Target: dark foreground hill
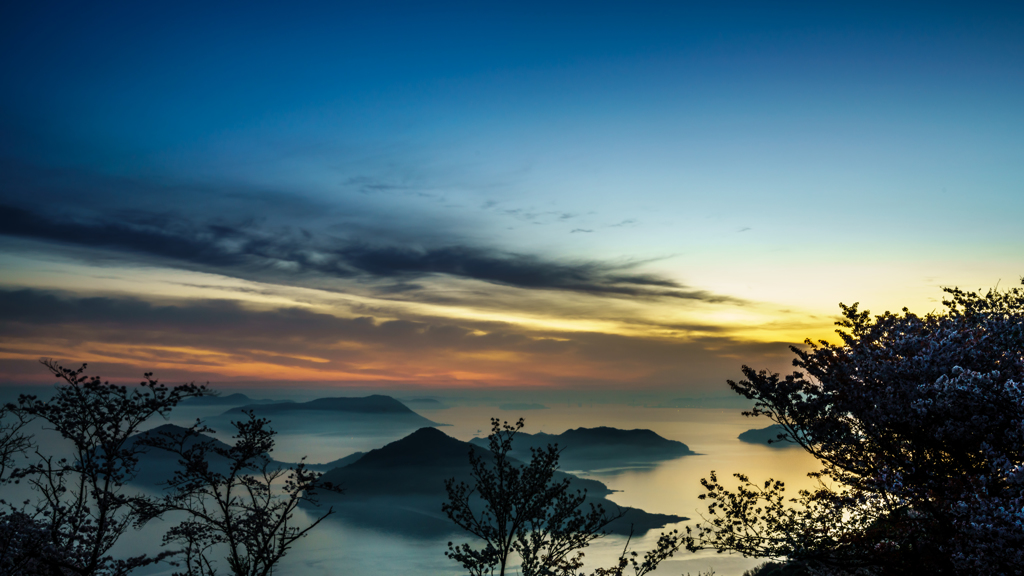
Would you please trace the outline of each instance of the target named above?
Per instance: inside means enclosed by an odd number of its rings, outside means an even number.
[[[532,434],[518,433],[513,442],[513,456],[522,459],[529,458],[531,448],[539,449],[555,443],[561,450],[561,464],[564,469],[576,470],[645,464],[696,454],[681,442],[666,439],[652,431],[644,429],[626,430],[608,427],[572,429],[557,435],[542,433]],[[488,438],[475,438],[470,442],[483,448],[488,445]]]
[[[325,504],[333,505],[341,517],[374,525],[378,528],[410,534],[432,534],[460,531],[441,512],[441,504],[446,501],[445,480],[451,478],[472,484],[468,456],[471,450],[489,461],[492,455],[485,449],[450,437],[435,428],[423,428],[404,438],[368,453],[349,465],[329,471],[323,479],[345,487],[344,495],[325,495]],[[638,509],[630,509],[625,516],[608,528],[610,532],[627,534],[632,524],[638,534],[686,519],[678,516],[648,513]],[[605,497],[612,492],[603,483],[557,472],[555,480],[569,479],[574,489],[587,491],[589,502],[603,505],[605,509],[614,512],[619,508]]]
[[[774,424],[764,428],[747,430],[738,436],[739,440],[747,443],[760,444],[766,445],[775,448],[780,448],[799,447],[799,445],[790,440],[782,440],[777,437],[786,431],[781,425]]]
[[[243,411],[252,411],[259,417],[270,418],[275,431],[289,433],[332,434],[371,434],[383,431],[399,431],[403,433],[423,427],[440,425],[416,413],[394,398],[382,395],[373,395],[365,397],[348,397],[322,398],[303,403],[287,402],[247,405],[230,409],[212,420],[222,425],[229,420],[237,420],[244,417]]]

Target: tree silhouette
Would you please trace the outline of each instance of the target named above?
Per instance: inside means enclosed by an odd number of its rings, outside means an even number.
[[[137,388],[118,386],[84,374],[86,364],[75,370],[68,369],[46,358],[40,362],[64,382],[56,387],[56,395],[45,402],[32,395],[20,395],[18,403],[7,407],[24,418],[40,418],[72,444],[72,458],[58,458],[35,450],[36,462],[13,471],[11,475],[15,480],[25,480],[38,496],[17,519],[31,531],[37,557],[33,560],[34,566],[44,566],[51,574],[121,576],[135,569],[168,558],[173,552],[116,559],[109,553],[120,537],[133,527],[138,528],[154,516],[155,503],[152,498],[125,489],[125,483],[134,477],[139,455],[145,448],[128,441],[130,437],[138,433],[141,425],[153,416],[167,416],[172,408],[183,399],[204,394],[206,387],[189,384],[169,388],[161,384],[148,373]]]
[[[27,415],[17,410],[15,405],[0,405],[0,487],[10,481],[10,473],[15,467],[19,456],[24,457],[34,446],[32,437],[24,431],[25,427],[28,423]]]
[[[520,569],[523,576],[579,574],[583,564],[583,549],[593,541],[606,535],[605,528],[625,513],[621,510],[609,515],[600,504],[586,504],[586,491],[572,491],[569,478],[556,483],[554,476],[558,468],[559,452],[557,445],[550,445],[543,449],[531,449],[532,457],[529,463],[517,464],[508,457],[515,436],[524,426],[523,418],[513,424],[492,419],[492,431],[489,437],[491,463],[471,449],[469,453],[473,486],[450,479],[445,482],[449,500],[441,508],[455,524],[484,541],[483,548],[475,548],[468,543],[459,545],[449,542],[446,556],[460,563],[472,575],[505,574],[511,556],[516,553],[521,560]],[[619,575],[631,564],[639,575],[652,570],[661,560],[670,556],[681,544],[679,537],[673,533],[662,535],[658,548],[637,562],[635,553],[624,552],[617,567],[597,572],[602,575]]]
[[[25,505],[0,499],[0,541],[0,575],[20,575],[41,572],[41,567],[38,561],[43,549],[42,543],[46,538],[46,527],[30,513],[24,512]],[[12,481],[10,475],[15,468],[19,457],[25,457],[34,446],[32,437],[23,431],[28,422],[27,417],[12,406],[0,406],[0,487]]]
[[[341,492],[340,488],[320,481],[321,474],[307,469],[303,463],[286,469],[269,458],[274,446],[274,432],[267,421],[246,410],[247,420],[232,422],[236,430],[234,445],[226,447],[202,434],[214,431],[198,423],[183,433],[162,432],[147,439],[148,445],[178,454],[180,467],[166,483],[172,492],[160,503],[160,509],[184,511],[190,518],[171,529],[164,538],[164,544],[183,545],[185,572],[186,576],[212,576],[217,573],[217,557],[219,549],[225,551],[227,568],[233,576],[268,576],[295,542],[333,513],[333,507],[302,528],[293,524],[294,512],[301,502],[317,504],[317,492],[321,490]]]
[[[796,560],[816,569],[838,573],[860,567],[881,574],[1022,574],[1024,563],[1024,290],[969,292],[946,288],[945,312],[918,316],[906,311],[873,317],[854,306],[841,306],[840,344],[806,341],[806,348],[793,347],[797,372],[787,376],[742,367],[746,380],[728,383],[737,392],[757,402],[749,415],[765,415],[783,427],[784,434],[822,462],[818,487],[787,500],[784,484],[771,480],[758,484],[741,474],[739,489],[730,491],[714,475],[703,481],[709,516],[689,536],[688,547],[738,551],[746,555]]]

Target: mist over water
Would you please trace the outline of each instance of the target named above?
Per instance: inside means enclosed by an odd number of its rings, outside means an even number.
[[[697,454],[651,464],[588,470],[565,470],[581,477],[598,480],[615,492],[607,498],[621,507],[635,507],[648,512],[684,516],[691,519],[665,528],[682,530],[699,519],[706,506],[697,497],[702,491],[699,481],[713,470],[729,485],[732,473],[743,472],[756,481],[771,478],[783,479],[791,493],[812,484],[805,474],[816,469],[815,461],[798,447],[777,448],[742,442],[736,436],[749,429],[768,426],[768,420],[743,417],[740,409],[684,408],[655,408],[612,403],[593,404],[545,402],[547,408],[526,411],[502,410],[499,406],[438,404],[431,409],[409,402],[416,412],[428,419],[445,425],[438,428],[449,436],[465,441],[488,434],[492,417],[510,421],[525,418],[524,432],[558,434],[572,428],[606,426],[624,429],[649,429],[665,438],[683,442]],[[367,522],[350,514],[330,516],[291,550],[275,573],[284,576],[374,574],[419,576],[463,574],[462,568],[444,556],[448,540],[470,541],[470,537],[381,528],[381,522]],[[330,433],[344,415],[332,415],[337,421],[310,420],[308,429],[279,432],[273,458],[291,463],[305,456],[308,463],[330,462],[358,451],[369,451],[406,436],[411,430],[383,429],[371,434]],[[738,576],[761,561],[707,551],[693,554],[683,551],[661,565],[656,574],[676,575],[714,570],[717,576]],[[147,525],[143,530],[126,534],[114,553],[123,556],[157,550],[162,534],[180,519],[171,515]],[[626,544],[623,536],[607,536],[584,550],[587,569],[611,565]],[[214,422],[227,408],[178,406],[168,421],[187,427],[198,418]],[[653,547],[661,529],[632,537],[631,549],[641,553]],[[61,446],[52,433],[40,429],[38,438],[45,443],[44,449]],[[164,565],[137,572],[144,575],[170,575],[175,568]],[[309,521],[315,510],[298,509],[296,519],[300,525]],[[230,442],[230,428],[218,424],[216,437]],[[147,430],[167,422],[159,418],[146,423]],[[438,501],[437,516],[442,517]]]
[[[502,410],[493,406],[459,406],[443,409],[415,409],[426,418],[449,425],[438,428],[446,434],[464,441],[488,434],[491,416],[512,421],[524,416],[528,433],[546,432],[556,434],[571,428],[607,426],[625,429],[649,429],[668,439],[682,441],[698,454],[650,465],[568,472],[601,481],[615,492],[608,499],[623,507],[636,507],[649,512],[685,516],[692,520],[665,527],[681,529],[697,520],[706,507],[697,497],[702,491],[699,480],[715,469],[723,480],[740,471],[756,481],[771,477],[785,480],[789,492],[812,485],[805,473],[816,470],[815,461],[800,448],[776,448],[740,442],[736,437],[745,430],[767,426],[768,420],[747,418],[737,409],[653,408],[613,404],[571,404],[524,412]],[[319,526],[282,561],[280,575],[400,574],[414,576],[463,574],[462,568],[442,555],[452,535],[443,533],[434,537],[415,537],[361,525],[348,519],[332,517]],[[279,433],[274,458],[291,462],[305,455],[308,462],[327,462],[355,452],[377,448],[399,438],[385,434],[369,436]],[[737,575],[762,561],[708,551],[695,554],[683,551],[661,565],[656,574],[676,575],[714,570],[718,576]],[[625,537],[609,536],[590,546],[585,552],[588,568],[611,565],[625,544]],[[653,547],[660,529],[633,538],[632,549],[641,552]]]

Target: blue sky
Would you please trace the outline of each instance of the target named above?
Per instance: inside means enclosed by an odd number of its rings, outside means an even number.
[[[25,3],[0,11],[0,153],[4,289],[71,300],[98,297],[189,308],[222,301],[245,307],[309,308],[335,318],[452,326],[477,336],[510,331],[527,338],[566,341],[608,335],[714,355],[722,350],[722,367],[744,354],[775,363],[760,347],[827,335],[837,301],[861,301],[873,308],[936,308],[942,284],[975,288],[1016,282],[1023,268],[1024,10],[1007,5],[743,3],[585,3],[481,5],[477,3],[306,3],[302,4],[154,3]],[[111,343],[91,348],[33,339],[10,319],[7,378],[20,378],[22,363],[50,347],[75,358],[97,353],[115,363],[133,363]],[[458,382],[490,383],[498,369],[453,344],[445,361]],[[561,368],[503,383],[583,381],[605,370],[590,366],[573,375]],[[674,367],[617,375],[664,387],[686,380],[677,362]],[[197,348],[186,360],[148,351],[147,362],[195,373]],[[360,371],[331,356],[336,370],[323,378],[357,379]],[[583,344],[574,357],[548,357],[550,366],[584,366]],[[524,360],[524,349],[496,346],[487,357]],[[226,335],[199,345],[204,351],[230,347]],[[249,376],[218,364],[222,374]]]

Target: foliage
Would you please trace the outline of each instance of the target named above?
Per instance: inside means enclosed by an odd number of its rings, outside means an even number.
[[[14,468],[19,456],[24,457],[33,447],[32,437],[24,431],[28,421],[27,416],[10,405],[0,405],[0,486],[7,483],[10,479],[10,473]]]
[[[36,561],[55,574],[121,576],[136,568],[162,560],[172,552],[116,560],[109,554],[116,541],[132,527],[139,527],[152,517],[153,503],[150,498],[125,490],[125,483],[134,476],[141,448],[128,441],[146,420],[157,415],[165,417],[176,404],[185,398],[202,395],[206,388],[190,384],[167,388],[148,374],[136,389],[115,385],[84,375],[85,365],[76,370],[67,369],[50,360],[42,360],[43,365],[64,381],[52,399],[43,401],[29,395],[20,395],[18,404],[7,407],[25,418],[40,418],[72,444],[73,458],[58,458],[35,451],[38,461],[12,472],[13,479],[26,481],[39,497],[29,505],[30,513],[22,517],[31,529],[41,526],[42,542],[36,537],[40,554]]]
[[[633,568],[633,576],[643,576],[655,570],[661,562],[673,556],[684,543],[683,539],[677,530],[666,533],[662,533],[654,549],[645,553],[641,559],[636,551],[629,551],[629,543],[632,537],[632,532],[624,547],[616,565],[608,568],[599,568],[594,571],[591,576],[622,576],[627,568]],[[705,574],[698,573],[698,576],[713,576],[714,571],[712,570]]]
[[[742,576],[810,576],[806,567],[798,563],[787,563],[787,564],[772,562],[764,562],[756,567],[744,572]]]
[[[707,547],[754,556],[800,560],[817,571],[848,572],[860,568],[874,574],[1022,574],[1024,552],[1024,290],[969,292],[947,288],[946,311],[919,316],[905,310],[873,317],[856,306],[841,306],[840,344],[806,341],[806,348],[794,347],[796,372],[786,376],[742,367],[746,379],[728,384],[756,404],[748,415],[764,415],[784,427],[786,435],[822,462],[817,487],[787,501],[783,483],[770,480],[757,485],[741,474],[737,491],[726,490],[713,474],[703,482],[710,516],[689,535],[688,547],[694,550]]]
[[[474,486],[451,479],[445,482],[449,500],[441,508],[455,524],[483,540],[484,546],[478,550],[468,544],[456,545],[450,542],[446,556],[460,563],[473,575],[504,574],[512,553],[519,555],[523,576],[580,574],[584,549],[593,541],[605,535],[605,527],[625,513],[608,514],[601,505],[586,504],[586,491],[571,491],[568,477],[556,483],[554,476],[558,468],[559,452],[557,445],[532,450],[529,464],[517,464],[508,457],[514,437],[525,426],[522,418],[514,425],[492,418],[492,432],[489,438],[491,465],[473,449],[469,454]],[[597,573],[604,576],[621,575],[627,566],[632,566],[638,575],[651,571],[681,545],[678,534],[663,535],[658,548],[637,562],[636,554],[624,551],[618,566]],[[478,503],[484,508],[478,513],[473,509]]]
[[[0,505],[6,509],[0,511],[0,574],[9,575],[21,575],[42,571],[38,559],[43,552],[43,543],[47,536],[45,526],[30,514],[25,512],[13,503],[0,499]],[[0,487],[12,481],[9,473],[14,469],[19,457],[26,457],[28,452],[33,448],[33,438],[23,430],[29,421],[25,415],[15,410],[13,406],[0,406]]]
[[[247,411],[248,421],[231,422],[236,429],[234,445],[226,446],[201,434],[214,431],[198,424],[183,433],[163,432],[148,439],[149,445],[178,455],[180,467],[167,483],[171,491],[159,508],[188,512],[189,519],[172,528],[164,538],[165,544],[183,545],[185,572],[188,576],[211,576],[217,573],[216,549],[226,549],[226,565],[233,576],[265,576],[271,573],[293,544],[334,512],[332,507],[306,527],[293,526],[294,512],[301,502],[316,504],[318,490],[341,492],[339,488],[320,481],[321,474],[307,469],[303,462],[291,468],[284,468],[269,457],[275,443],[268,419],[256,418],[253,412]]]
[[[9,506],[9,510],[0,511],[0,574],[7,576],[26,576],[47,573],[47,568],[41,560],[48,552],[46,544],[48,536],[47,526],[33,515]]]

